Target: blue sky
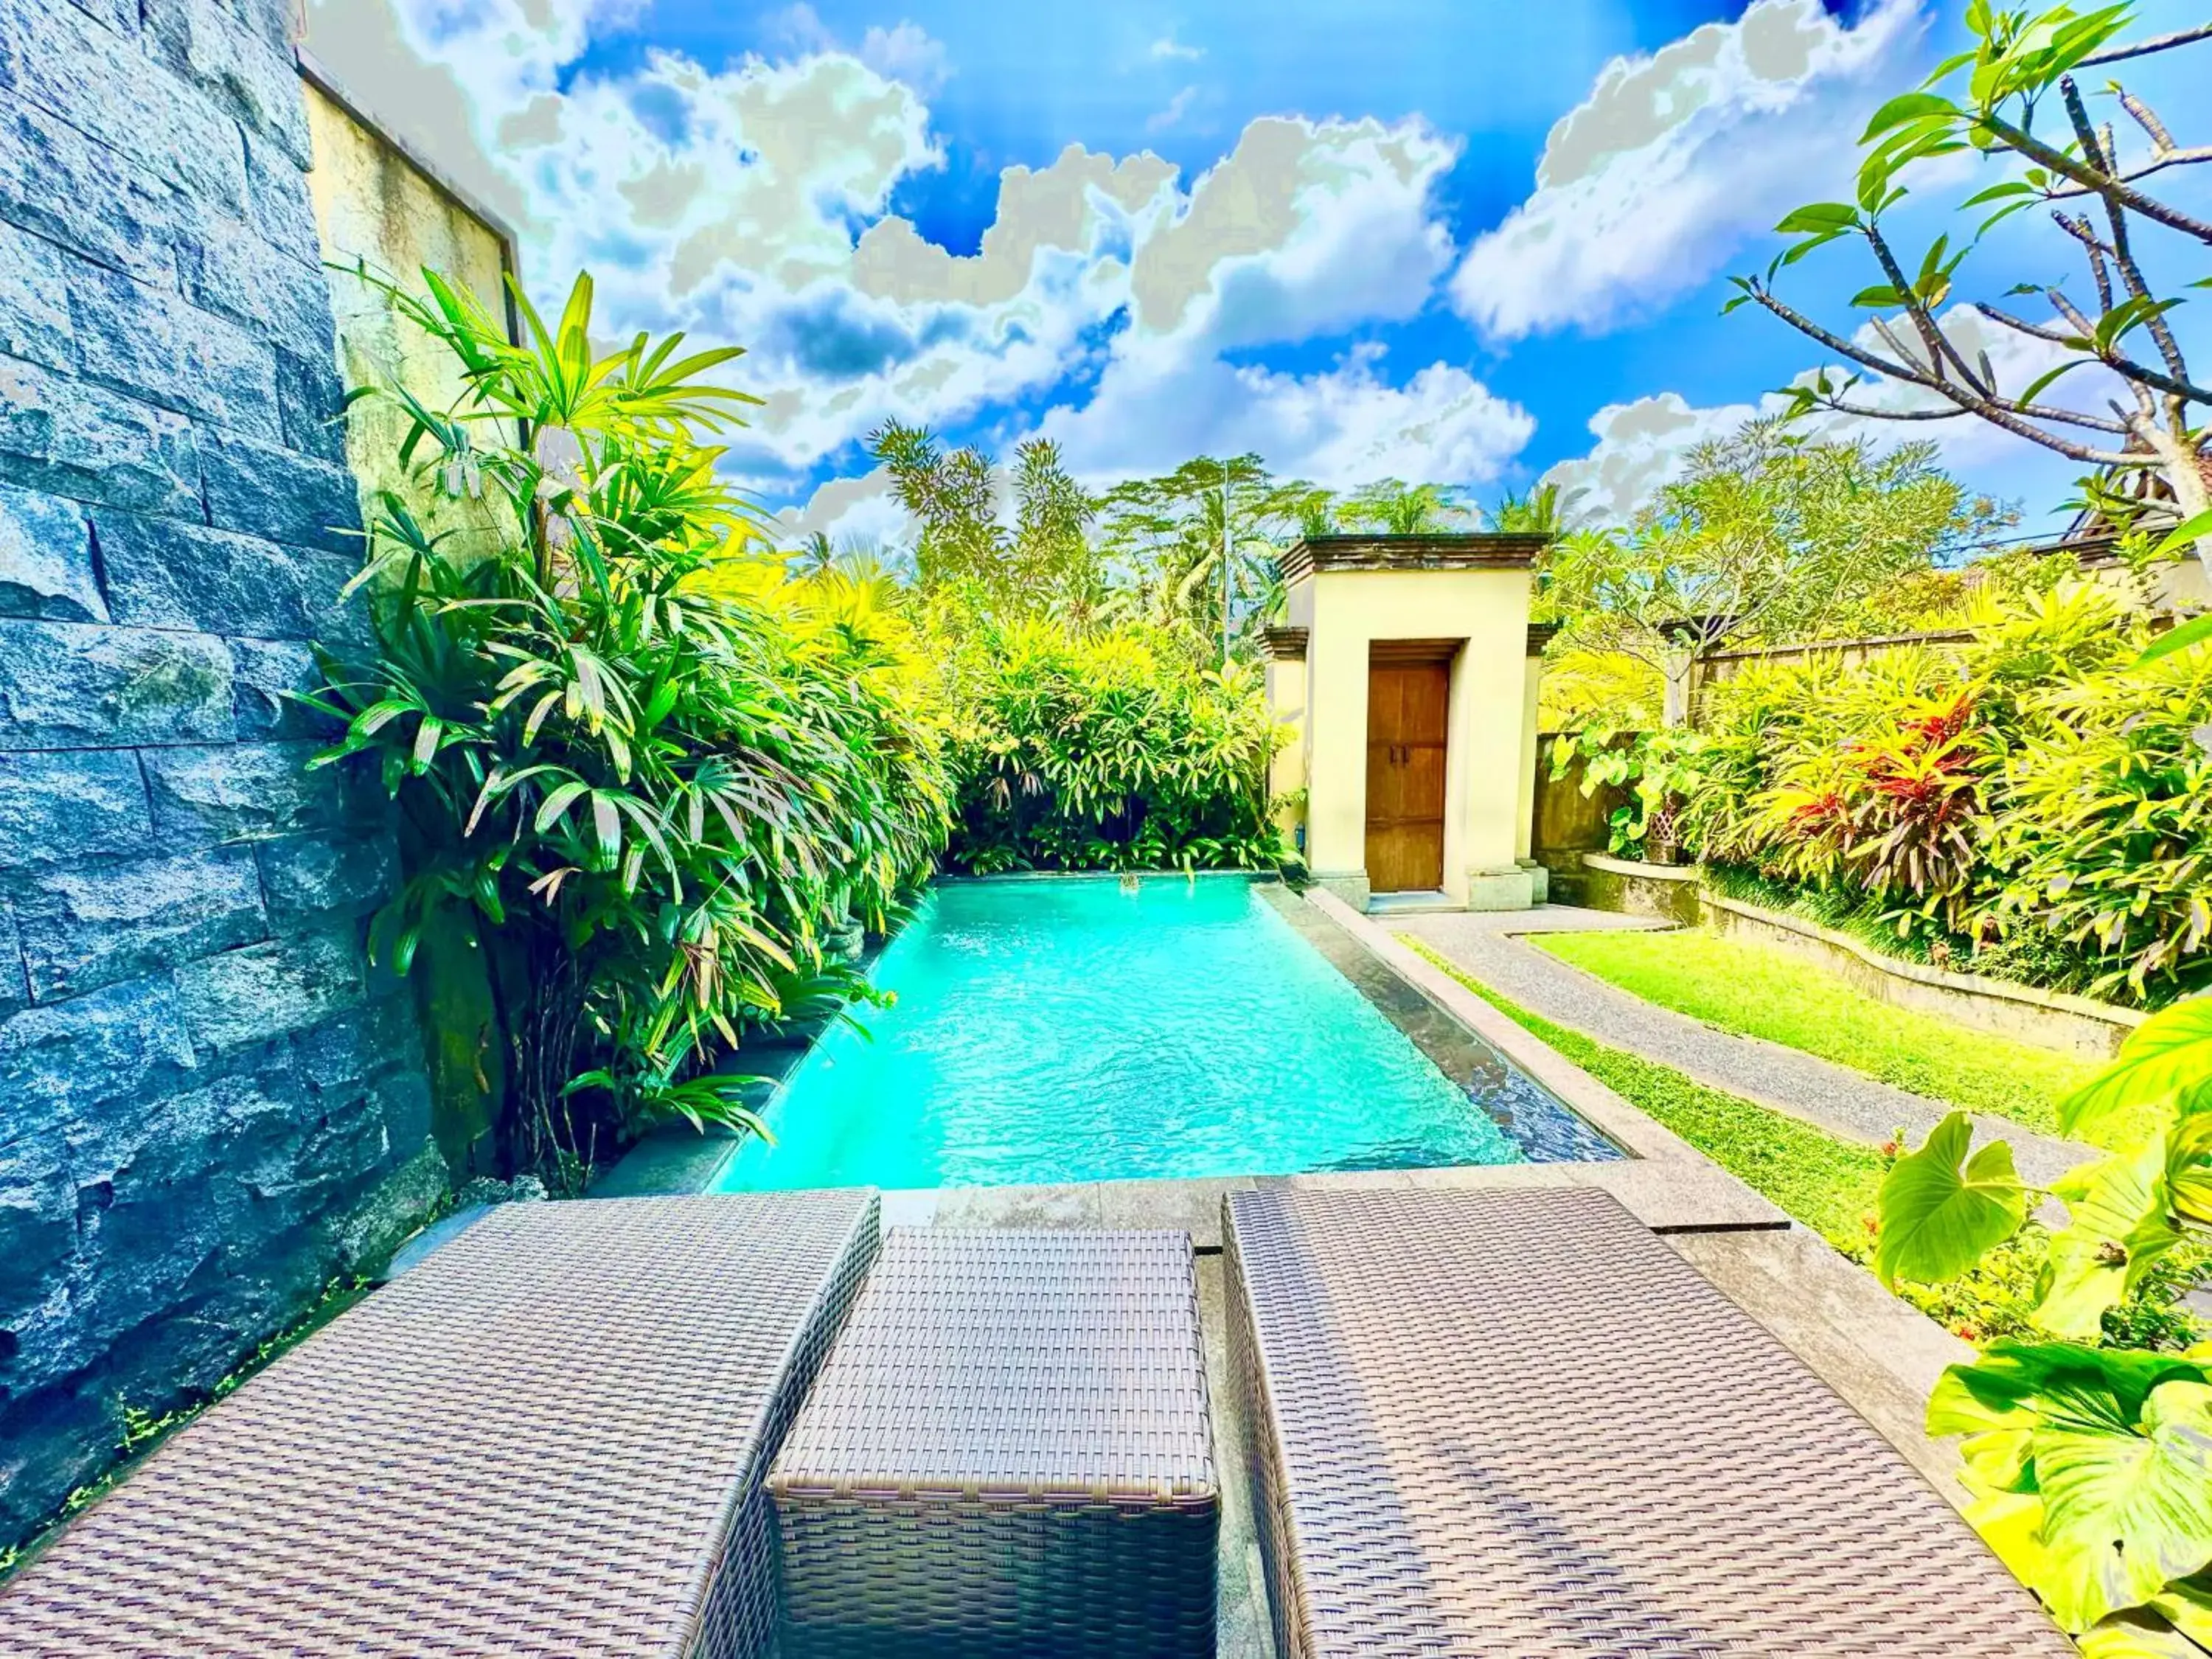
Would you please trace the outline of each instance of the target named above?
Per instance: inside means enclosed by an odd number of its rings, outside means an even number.
[[[520,227],[532,285],[550,291],[589,264],[610,325],[688,330],[750,347],[738,378],[770,399],[732,463],[793,526],[896,538],[901,526],[861,447],[866,431],[894,416],[998,450],[1039,432],[1060,439],[1079,471],[1102,483],[1209,451],[1257,449],[1279,471],[1345,487],[1382,475],[1459,484],[1482,500],[1550,476],[1574,488],[1591,517],[1631,513],[1696,441],[1741,422],[1765,392],[1820,364],[1819,349],[1760,314],[1718,315],[1728,273],[1764,264],[1782,210],[1844,191],[1865,115],[1957,43],[1959,4],[1901,0],[1389,0],[1043,6],[1000,0],[830,0],[755,6],[718,0],[309,0],[309,44],[342,77]],[[2040,529],[2078,467],[1962,422],[1917,426],[1976,486],[2021,501]],[[1990,295],[2022,277],[2069,274],[2053,236],[2030,225],[1984,252]],[[1850,327],[1843,301],[1870,276],[1843,253],[1793,273],[1792,298]],[[1939,225],[1943,201],[1974,187],[1963,177],[1936,183],[1906,229]],[[2179,0],[2142,5],[2146,31],[2197,20]],[[1992,350],[2025,380],[2043,364],[2000,339]],[[2144,88],[2178,92],[2180,74],[2154,65]]]

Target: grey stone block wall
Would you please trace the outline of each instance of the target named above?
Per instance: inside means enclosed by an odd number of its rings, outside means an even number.
[[[288,0],[0,0],[0,1544],[20,1534],[112,1461],[125,1405],[157,1413],[204,1389],[338,1274],[386,1249],[443,1188],[410,1002],[364,960],[364,921],[397,878],[392,838],[374,792],[305,765],[321,734],[283,694],[315,683],[308,641],[358,638],[365,619],[338,599],[357,560],[356,487],[345,468],[330,307],[303,173],[309,160],[303,99],[286,42]]]

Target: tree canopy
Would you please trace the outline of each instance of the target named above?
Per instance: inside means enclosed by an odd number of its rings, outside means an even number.
[[[1213,657],[1273,615],[1282,599],[1276,560],[1297,538],[1358,530],[1415,535],[1479,528],[1484,516],[1455,486],[1383,478],[1342,494],[1304,480],[1276,478],[1257,454],[1195,457],[1167,473],[1126,481],[1095,495],[1069,473],[1059,447],[1045,439],[1020,443],[1005,470],[975,446],[948,448],[930,431],[893,422],[871,434],[870,447],[915,527],[914,562],[918,586],[943,599],[959,595],[997,616],[1053,615],[1073,623],[1126,621],[1146,623],[1182,638],[1200,658]],[[1557,522],[1556,489],[1506,501],[1518,528],[1542,528]],[[794,556],[802,569],[824,568],[839,555],[817,534]]]
[[[1692,449],[1685,470],[1625,531],[1578,530],[1558,543],[1543,566],[1543,603],[1583,648],[1621,651],[1657,667],[1669,642],[1697,653],[1753,641],[1832,637],[1846,631],[1870,598],[1899,578],[1968,555],[2004,520],[1993,502],[1972,497],[1937,465],[1935,445],[1912,442],[1881,453],[1870,441],[1818,441],[1768,417]]]

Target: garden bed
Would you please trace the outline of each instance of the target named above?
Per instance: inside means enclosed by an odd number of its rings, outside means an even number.
[[[1603,1044],[1523,1009],[1483,985],[1426,944],[1407,937],[1411,949],[1808,1229],[1862,1267],[1871,1258],[1875,1194],[1895,1150],[1846,1139],[1779,1111],[1698,1083],[1677,1070]],[[1970,1274],[1939,1286],[1899,1283],[1898,1297],[1967,1340],[2028,1335],[2049,1235],[2033,1224]],[[2202,1328],[2180,1299],[2206,1265],[2203,1250],[2192,1247],[2161,1266],[2135,1299],[2106,1318],[2108,1340],[2179,1348],[2197,1339]],[[1562,938],[1659,939],[1668,934],[1559,935]]]
[[[1863,994],[1898,1008],[1935,1015],[2019,1042],[2097,1060],[2109,1059],[2147,1015],[2138,1011],[2027,985],[1954,971],[1881,953],[1849,933],[1703,889],[1698,894],[1701,922],[1714,932],[1790,951],[1817,963]]]
[[[1581,902],[1592,908],[1698,927],[1802,957],[1870,1001],[1953,1022],[2021,1043],[2094,1060],[2108,1060],[2147,1016],[2138,1010],[2005,980],[1957,972],[1886,952],[1852,934],[1809,919],[1716,891],[1699,866],[1655,865],[1585,852]]]

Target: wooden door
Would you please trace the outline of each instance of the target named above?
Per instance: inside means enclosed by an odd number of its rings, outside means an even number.
[[[1434,891],[1443,885],[1449,663],[1446,659],[1401,660],[1378,644],[1370,662],[1369,691],[1365,860],[1371,891]]]

